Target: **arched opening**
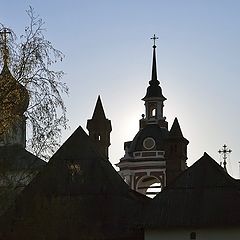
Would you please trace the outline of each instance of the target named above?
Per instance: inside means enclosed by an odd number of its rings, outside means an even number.
[[[149,198],[154,198],[161,190],[161,183],[159,182],[155,182],[157,183],[152,183],[154,184],[150,185],[146,192],[146,196],[151,197]]]
[[[151,111],[150,117],[156,117],[156,108],[153,108]]]
[[[144,176],[137,182],[136,191],[137,191],[142,194],[146,195],[148,197],[152,198],[154,197],[161,191],[162,187],[161,181],[156,177],[154,176]]]

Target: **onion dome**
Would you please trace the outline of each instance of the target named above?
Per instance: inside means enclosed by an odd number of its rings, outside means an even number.
[[[11,34],[11,32],[7,28],[3,28],[0,33],[3,43],[2,41],[2,46],[1,50],[3,55],[3,68],[1,73],[0,74],[0,110],[1,114],[5,119],[9,117],[12,118],[14,113],[14,115],[21,115],[26,111],[29,104],[29,95],[27,89],[16,80],[12,75],[8,67],[9,55],[9,51],[7,45],[7,34]]]
[[[0,74],[0,97],[1,101],[0,110],[5,112],[8,111],[12,114],[21,115],[26,111],[29,104],[29,95],[27,89],[14,78],[11,73],[9,69],[6,61],[4,61],[4,65],[1,73]]]

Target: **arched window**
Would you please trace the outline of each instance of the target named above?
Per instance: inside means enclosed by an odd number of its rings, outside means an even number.
[[[161,191],[162,187],[161,181],[156,177],[154,176],[144,176],[137,181],[136,191],[137,191],[151,198],[155,197],[157,194],[158,193]]]
[[[151,184],[147,190],[146,191],[146,196],[151,197],[149,198],[154,198],[161,190],[162,187],[160,182],[156,182],[156,183]]]
[[[153,117],[156,117],[156,108],[153,108],[151,111],[151,115],[149,116]]]

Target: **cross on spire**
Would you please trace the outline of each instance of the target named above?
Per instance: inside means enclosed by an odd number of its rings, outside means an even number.
[[[156,48],[156,47],[155,43],[157,39],[158,39],[160,38],[156,37],[155,33],[154,36],[150,39],[153,40],[154,44],[153,47]]]
[[[217,152],[222,155],[223,155],[223,167],[226,172],[227,172],[226,166],[227,162],[226,163],[227,158],[227,154],[229,154],[233,151],[230,149],[228,149],[226,144],[224,144],[222,148],[223,149],[221,149]]]
[[[8,28],[4,28],[0,31],[0,35],[2,36],[2,42],[3,46],[2,50],[3,54],[3,58],[4,64],[6,64],[8,60],[9,56],[9,53],[7,47],[7,34],[11,34],[11,32],[6,29]]]

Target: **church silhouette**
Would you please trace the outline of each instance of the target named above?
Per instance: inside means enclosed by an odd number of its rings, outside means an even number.
[[[176,117],[169,131],[167,121],[163,114],[165,98],[157,77],[156,48],[154,35],[152,70],[152,75],[146,94],[143,98],[145,105],[145,113],[139,123],[139,130],[133,140],[124,143],[125,154],[117,164],[119,172],[114,169],[109,160],[108,151],[110,144],[111,121],[107,118],[99,95],[92,118],[87,121],[88,134],[79,126],[46,164],[40,159],[34,156],[25,150],[25,120],[23,116],[28,104],[28,97],[25,89],[14,80],[5,62],[0,77],[1,84],[13,83],[17,90],[22,92],[20,104],[16,113],[21,124],[13,124],[11,129],[1,137],[0,151],[2,164],[6,164],[6,173],[11,174],[20,172],[24,169],[28,169],[32,174],[21,191],[14,192],[14,200],[8,203],[2,210],[0,218],[0,240],[26,239],[43,240],[104,239],[134,240],[144,239],[148,240],[163,239],[240,239],[240,185],[238,180],[234,179],[206,153],[191,166],[187,168],[187,149],[188,141],[183,134]],[[158,184],[158,192],[150,192],[154,185]],[[14,164],[19,164],[18,168],[14,168]],[[153,199],[148,197],[157,194]]]

